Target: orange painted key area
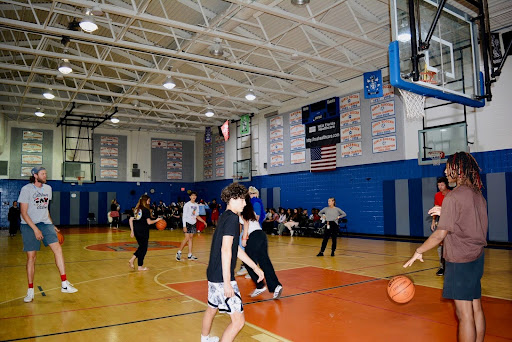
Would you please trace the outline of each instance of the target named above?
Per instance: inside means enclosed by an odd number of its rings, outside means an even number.
[[[271,293],[267,292],[255,298],[248,296],[255,287],[252,280],[241,277],[236,278],[243,297],[246,321],[292,341],[384,341],[401,340],[406,336],[414,336],[414,341],[456,341],[457,322],[452,301],[441,299],[442,290],[417,285],[414,299],[409,304],[397,304],[390,300],[387,294],[387,280],[312,267],[307,267],[276,272],[279,278],[286,288],[281,299],[273,301]],[[509,326],[512,315],[512,305],[510,301],[484,297],[483,304],[488,323],[486,337],[486,341],[512,341],[512,331]],[[189,282],[191,283],[169,284],[168,286],[203,302],[207,302],[207,281]]]

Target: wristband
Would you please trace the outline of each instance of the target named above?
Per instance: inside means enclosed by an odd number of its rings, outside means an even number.
[[[242,238],[242,240],[248,240],[248,238]]]

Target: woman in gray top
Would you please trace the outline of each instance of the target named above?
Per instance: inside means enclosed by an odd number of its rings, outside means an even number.
[[[337,235],[339,228],[337,223],[339,219],[345,217],[346,213],[342,210],[335,206],[336,202],[334,197],[328,198],[328,207],[323,208],[318,214],[326,221],[326,225],[324,231],[324,235],[322,243],[321,250],[316,256],[324,256],[324,253],[330,236],[332,239],[332,247],[331,256],[334,256],[335,254],[337,239]]]

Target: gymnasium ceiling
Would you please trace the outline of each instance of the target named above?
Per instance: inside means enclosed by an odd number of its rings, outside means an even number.
[[[73,114],[103,118],[117,110],[118,125],[107,121],[99,127],[105,128],[156,131],[186,134],[203,132],[205,126],[214,126],[247,113],[269,112],[294,103],[300,103],[322,91],[334,90],[343,83],[365,72],[388,67],[387,47],[390,39],[389,0],[313,0],[306,6],[294,6],[287,0],[102,0],[98,1],[68,0],[51,1],[39,0],[0,0],[0,110],[12,121],[57,124],[75,102]],[[509,26],[512,21],[512,0],[488,0],[492,32]],[[92,33],[68,29],[73,19],[80,23],[86,10],[95,7],[97,13],[94,17],[99,29]],[[73,72],[64,76],[56,69],[64,57],[72,64]],[[169,91],[162,86],[168,76],[172,76],[177,87]],[[46,88],[52,88],[56,96],[52,101],[41,96]],[[212,47],[217,41],[224,51],[217,57],[211,54]],[[251,102],[244,97],[251,88],[257,98]],[[46,116],[39,118],[33,114],[37,108],[42,108]],[[208,119],[204,114],[209,106],[216,114]],[[63,36],[70,37],[66,48],[62,43]]]

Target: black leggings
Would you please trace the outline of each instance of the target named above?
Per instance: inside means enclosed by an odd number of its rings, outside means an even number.
[[[336,249],[337,243],[337,235],[339,228],[337,223],[333,221],[328,221],[324,228],[324,233],[321,250],[322,254],[324,252],[327,246],[327,243],[330,237],[332,238],[332,245],[331,249],[333,253]],[[330,227],[330,229],[327,229],[327,223]]]
[[[262,230],[254,230],[249,236],[245,250],[248,256],[263,270],[269,291],[274,292],[275,288],[281,284],[276,276],[275,271],[268,255],[268,243],[266,233]],[[264,281],[257,282],[258,277],[254,271],[249,267],[247,267],[247,271],[259,290],[264,287]]]
[[[136,239],[139,246],[138,247],[134,254],[137,259],[138,265],[139,266],[143,266],[144,259],[147,252],[149,239],[149,230],[143,229],[145,230],[134,229],[134,235]]]

